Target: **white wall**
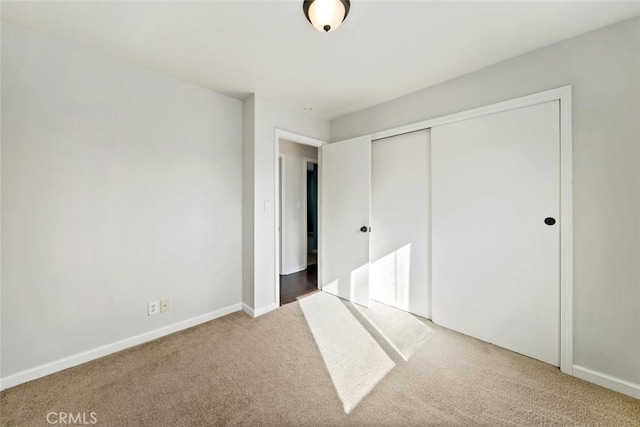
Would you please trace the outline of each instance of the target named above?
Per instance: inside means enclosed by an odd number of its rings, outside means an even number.
[[[242,285],[242,301],[245,306],[253,310],[254,304],[254,287],[253,283],[254,271],[254,165],[255,139],[255,96],[251,94],[243,103],[243,185],[242,189],[243,193],[242,226],[242,252],[243,256],[242,263],[243,268]]]
[[[242,105],[241,101],[4,24],[2,30],[2,370],[3,377],[225,308],[238,307],[241,300],[242,130]],[[147,302],[169,297],[171,304],[170,312],[147,317]]]
[[[304,187],[306,172],[304,158],[318,159],[318,148],[281,139],[279,152],[283,155],[284,182],[282,187],[281,208],[280,214],[282,227],[281,248],[281,267],[280,274],[286,275],[300,271],[307,267],[307,250],[306,246],[307,222],[304,207],[306,203],[304,199],[306,193]]]
[[[280,141],[279,152],[283,154],[293,155],[299,158],[301,163],[303,157],[314,159],[318,159],[318,148],[312,146],[294,142],[286,139],[281,138]]]
[[[640,385],[640,180],[640,18],[636,18],[562,42],[368,109],[335,119],[331,123],[332,140],[336,141],[445,115],[566,85],[573,85],[574,211],[574,364]]]
[[[276,298],[275,261],[275,201],[276,197],[275,140],[275,130],[280,129],[300,135],[325,141],[329,141],[329,122],[314,115],[278,104],[259,96],[253,96],[254,124],[254,141],[245,141],[245,157],[254,156],[249,161],[253,163],[252,169],[245,161],[244,179],[250,179],[251,184],[244,187],[245,197],[253,198],[254,204],[253,213],[243,228],[245,233],[253,233],[253,240],[251,248],[245,248],[245,260],[252,262],[253,276],[244,278],[243,286],[253,289],[253,301],[243,300],[247,307],[257,315],[278,307],[279,303]],[[265,202],[270,202],[272,209],[267,213],[265,209]]]

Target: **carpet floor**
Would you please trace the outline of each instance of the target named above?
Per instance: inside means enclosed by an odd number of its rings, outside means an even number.
[[[563,374],[554,367],[423,321],[434,333],[405,361],[356,310],[350,310],[395,363],[395,367],[347,415],[300,307],[298,301],[256,319],[239,312],[125,351],[6,390],[0,394],[0,418],[3,426],[47,426],[46,415],[51,412],[94,412],[98,425],[133,426],[234,425],[269,426],[301,425],[316,426],[358,425],[517,426],[640,426],[640,401]]]

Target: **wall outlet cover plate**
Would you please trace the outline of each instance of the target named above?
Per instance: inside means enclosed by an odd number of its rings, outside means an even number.
[[[148,314],[149,316],[157,314],[161,313],[160,312],[160,303],[159,301],[155,301],[153,302],[149,302],[148,305]]]

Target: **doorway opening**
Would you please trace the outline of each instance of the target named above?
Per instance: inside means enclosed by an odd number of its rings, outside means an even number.
[[[306,200],[306,211],[304,216],[306,217],[306,228],[307,232],[306,237],[307,259],[307,266],[314,266],[317,270],[318,238],[318,165],[317,159],[304,158],[303,165],[305,172],[303,188],[306,194],[302,197]]]
[[[278,233],[277,237],[279,249],[277,266],[278,274],[278,300],[280,305],[289,303],[318,290],[320,229],[319,204],[320,164],[318,146],[299,142],[293,139],[281,137],[278,140],[278,205]]]

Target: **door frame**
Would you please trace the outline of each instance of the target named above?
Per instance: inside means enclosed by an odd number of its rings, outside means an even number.
[[[302,161],[303,173],[302,202],[303,208],[303,218],[305,218],[305,225],[308,217],[307,188],[308,184],[307,179],[307,168],[309,163],[318,165],[318,191],[316,203],[318,222],[318,229],[316,232],[316,238],[318,241],[318,247],[316,253],[316,264],[318,267],[318,259],[320,250],[319,245],[320,238],[319,237],[319,229],[320,208],[319,204],[320,198],[319,189],[320,191],[319,178],[320,175],[319,170],[319,159],[316,159],[305,157],[304,156]],[[305,261],[305,266],[308,267],[307,255],[308,239],[308,232],[305,232],[303,236],[303,258]],[[318,287],[320,290],[320,281],[318,281]],[[318,158],[320,153],[318,149]]]
[[[279,214],[282,210],[282,206],[286,203],[286,197],[283,190],[283,187],[286,183],[285,167],[286,159],[284,154],[279,153],[278,160],[278,175],[279,179],[277,182],[277,191],[278,197],[276,200],[276,215],[277,219],[276,230],[278,229],[277,238],[281,242],[285,232],[285,224]],[[284,257],[282,253],[283,245],[278,245],[277,247],[279,251],[277,255],[277,260],[280,271],[283,269],[283,259]]]
[[[275,204],[274,227],[275,255],[274,260],[275,270],[275,288],[274,292],[275,302],[279,308],[280,304],[280,264],[281,260],[280,247],[280,238],[281,232],[279,231],[280,217],[280,185],[279,160],[280,154],[279,150],[280,144],[280,139],[285,139],[293,142],[318,148],[318,191],[319,195],[318,200],[318,256],[317,260],[318,280],[318,289],[322,289],[321,282],[321,249],[322,241],[321,237],[322,223],[322,217],[320,212],[322,201],[320,196],[322,185],[322,151],[320,148],[328,142],[276,128],[274,134],[274,169],[275,187],[274,196]]]
[[[558,100],[560,104],[560,257],[560,368],[562,372],[573,375],[573,198],[572,145],[572,87],[569,85],[461,112],[386,130],[371,134],[372,141],[426,129],[441,125],[543,103]]]

